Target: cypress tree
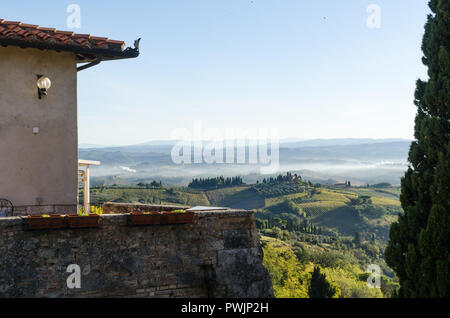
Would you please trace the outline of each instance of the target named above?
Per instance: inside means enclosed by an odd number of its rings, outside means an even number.
[[[408,158],[410,165],[402,180],[400,198],[404,213],[400,215],[398,221],[391,226],[389,243],[385,253],[387,263],[397,274],[400,284],[399,297],[419,297],[448,298],[450,294],[450,176],[450,118],[449,114],[450,70],[450,22],[450,0],[430,0],[429,5],[432,12],[428,17],[422,44],[423,62],[428,68],[428,81],[417,80],[414,102],[418,109],[415,121],[415,140],[411,145]]]
[[[330,284],[326,279],[326,275],[320,272],[320,269],[317,265],[312,273],[310,285],[308,289],[308,293],[310,298],[331,298],[335,295],[336,291]]]

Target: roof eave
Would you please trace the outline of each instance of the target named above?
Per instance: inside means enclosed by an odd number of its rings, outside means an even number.
[[[39,41],[34,41],[6,38],[8,39],[0,39],[0,46],[14,46],[24,48],[34,48],[42,50],[62,51],[75,53],[79,56],[83,56],[85,59],[79,59],[76,63],[84,63],[102,56],[102,61],[113,60],[135,58],[139,56],[139,51],[137,48],[133,48],[129,47],[122,51],[115,50],[111,49],[97,48],[85,48],[77,46],[65,45],[58,44],[46,43]]]

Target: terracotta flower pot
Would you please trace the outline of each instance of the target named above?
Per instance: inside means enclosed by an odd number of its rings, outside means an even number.
[[[132,225],[156,225],[161,224],[162,215],[158,212],[151,212],[147,213],[139,212],[131,212],[129,218],[129,224]]]
[[[98,228],[100,225],[100,216],[96,214],[90,214],[89,216],[67,215],[67,219],[69,227],[70,228]]]
[[[162,212],[163,218],[163,224],[176,224],[176,217],[175,213],[164,211],[166,212]]]
[[[64,216],[60,215],[52,215],[49,217],[36,216],[32,215],[28,215],[28,229],[33,230],[57,229],[60,229],[65,227],[65,220]]]
[[[182,213],[175,213],[177,218],[177,223],[180,224],[192,223],[194,216],[194,212],[186,212]]]
[[[192,212],[175,213],[173,212],[163,212],[163,216],[164,224],[183,224],[190,223],[193,221],[194,213]]]

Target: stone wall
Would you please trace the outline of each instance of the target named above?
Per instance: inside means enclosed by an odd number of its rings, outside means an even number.
[[[196,212],[193,223],[181,225],[160,225],[133,227],[127,225],[127,214],[110,214],[101,216],[101,227],[97,229],[68,229],[48,231],[25,231],[24,226],[25,217],[0,218],[0,297],[239,297],[273,297],[272,285],[267,271],[262,264],[263,255],[255,225],[254,217],[252,211],[234,210],[223,211]],[[73,263],[81,267],[81,289],[69,289],[66,282],[71,273],[67,273],[67,267]]]

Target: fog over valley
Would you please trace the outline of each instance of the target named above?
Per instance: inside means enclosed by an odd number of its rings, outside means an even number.
[[[332,184],[349,180],[355,185],[362,185],[388,182],[394,185],[400,185],[400,179],[407,167],[407,161],[408,151],[411,141],[404,139],[323,139],[298,141],[290,139],[279,143],[279,159],[277,163],[278,170],[267,174],[261,173],[261,168],[269,165],[249,160],[249,149],[253,143],[248,141],[246,149],[235,147],[234,151],[236,155],[244,150],[246,154],[244,163],[237,163],[236,159],[233,164],[221,163],[207,163],[203,160],[195,164],[194,158],[196,151],[201,154],[202,149],[191,147],[192,163],[176,164],[172,157],[172,151],[177,141],[162,141],[150,142],[138,145],[120,146],[80,145],[79,154],[80,159],[95,160],[102,161],[102,166],[92,168],[93,184],[102,185],[133,185],[139,182],[154,180],[160,180],[165,183],[177,185],[186,185],[193,177],[233,176],[237,175],[242,176],[245,182],[252,183],[265,177],[289,171],[300,174],[303,178],[315,182]],[[271,153],[272,149],[269,142],[266,150],[269,160],[276,160],[275,153]],[[224,162],[226,157],[226,151],[217,147],[216,152],[224,151]],[[204,141],[203,148],[209,143]]]

